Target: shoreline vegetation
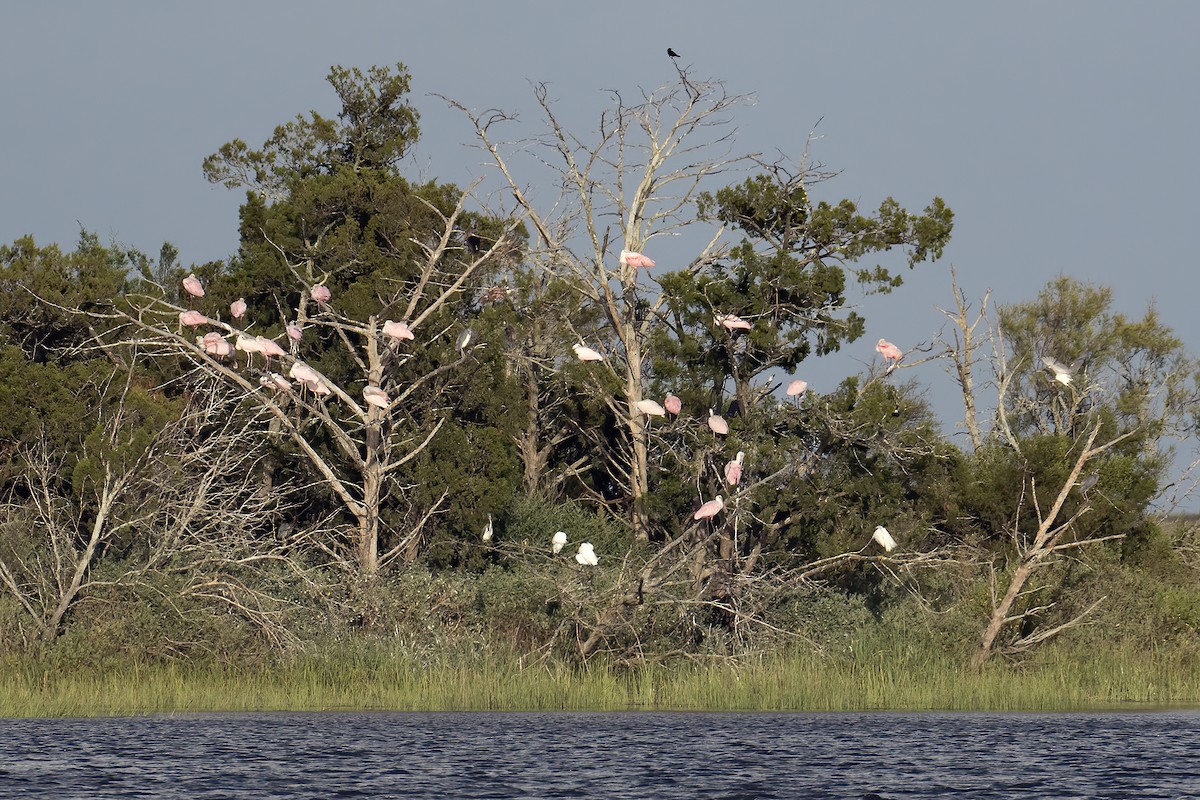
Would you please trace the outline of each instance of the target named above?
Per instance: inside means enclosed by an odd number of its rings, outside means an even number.
[[[629,672],[594,665],[587,669],[519,667],[514,660],[430,666],[402,658],[365,661],[302,659],[252,669],[179,665],[136,666],[56,675],[26,663],[0,669],[0,717],[68,717],[211,713],[293,712],[555,712],[559,711],[846,712],[874,711],[989,712],[1068,712],[1200,707],[1200,674],[1170,654],[1114,653],[1087,663],[1055,657],[1020,672],[1003,666],[978,672],[946,662],[919,663],[881,658],[865,662],[831,661],[804,656],[776,657],[752,663],[681,667],[645,666]]]
[[[513,141],[510,112],[478,112],[444,97],[489,163],[468,186],[410,181],[407,155],[421,134],[406,67],[330,68],[336,117],[312,111],[278,127],[259,150],[236,138],[202,161],[207,180],[241,192],[239,251],[225,261],[188,265],[170,242],[153,255],[82,230],[74,251],[23,237],[0,250],[0,715],[17,716],[329,710],[1056,710],[1200,702],[1200,523],[1182,516],[1200,465],[1174,476],[1171,466],[1200,433],[1200,361],[1153,309],[1128,317],[1111,291],[1060,273],[1028,300],[1003,306],[963,292],[951,267],[948,300],[931,298],[928,323],[892,331],[859,315],[861,297],[902,291],[904,273],[942,259],[955,216],[942,197],[861,205],[827,185],[837,174],[804,156],[767,163],[734,142],[745,97],[685,71],[659,91],[612,92],[594,137],[565,129],[544,84],[530,98],[545,134]],[[947,373],[961,399],[961,426],[929,403],[930,382]],[[808,370],[818,357],[845,377],[835,383]]]

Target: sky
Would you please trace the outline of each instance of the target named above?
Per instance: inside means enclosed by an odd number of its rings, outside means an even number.
[[[801,366],[813,389],[821,390],[872,362],[875,339],[885,337],[905,349],[933,338],[945,324],[936,307],[951,304],[949,267],[970,299],[991,290],[994,303],[1026,302],[1059,273],[1113,289],[1117,311],[1140,316],[1150,303],[1186,343],[1200,338],[1200,319],[1191,309],[1200,284],[1189,232],[1200,211],[1200,107],[1193,92],[1200,70],[1200,4],[1188,2],[837,2],[660,2],[617,0],[594,4],[524,0],[500,3],[163,1],[4,3],[0,23],[8,34],[0,58],[0,244],[31,234],[39,245],[75,246],[80,228],[153,254],[165,240],[177,246],[184,264],[226,259],[237,250],[237,209],[244,195],[204,181],[200,162],[234,137],[260,145],[276,126],[310,110],[335,117],[337,99],[325,79],[331,66],[406,65],[412,76],[412,102],[421,114],[422,139],[405,168],[410,176],[466,183],[484,169],[465,120],[436,95],[451,97],[474,109],[501,108],[537,122],[532,84],[546,82],[562,116],[590,132],[612,89],[631,95],[668,84],[676,75],[664,49],[672,46],[695,77],[722,79],[730,92],[756,97],[735,118],[738,149],[798,157],[815,128],[810,154],[839,175],[817,188],[817,199],[850,198],[870,209],[890,195],[914,212],[939,195],[955,210],[955,232],[942,260],[905,273],[905,285],[888,296],[854,299],[868,321],[866,337],[832,357]],[[948,433],[960,429],[961,405],[941,364],[913,368]]]

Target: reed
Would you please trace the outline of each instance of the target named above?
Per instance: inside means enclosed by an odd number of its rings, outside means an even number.
[[[1110,652],[1083,660],[1059,653],[1019,668],[998,664],[977,674],[946,657],[894,657],[884,653],[847,659],[801,654],[734,663],[655,665],[631,671],[598,666],[578,670],[560,666],[521,667],[516,657],[474,655],[436,660],[373,648],[302,657],[254,669],[171,665],[54,673],[31,664],[8,664],[0,669],[0,716],[39,717],[211,712],[370,710],[435,711],[692,710],[729,711],[843,711],[882,710],[1061,711],[1151,705],[1200,705],[1200,672],[1173,653]]]

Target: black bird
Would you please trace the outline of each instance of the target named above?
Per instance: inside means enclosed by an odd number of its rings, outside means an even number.
[[[475,234],[468,234],[466,237],[466,244],[469,251],[473,254],[478,254],[480,251],[482,242],[481,237]]]
[[[670,58],[678,58],[681,56],[676,52],[672,48],[668,47],[667,53]]]

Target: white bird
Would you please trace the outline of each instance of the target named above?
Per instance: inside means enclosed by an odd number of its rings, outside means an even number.
[[[1055,359],[1047,356],[1043,356],[1042,361],[1046,368],[1053,372],[1055,380],[1067,386],[1071,385],[1074,371],[1080,362],[1075,362],[1069,367],[1064,365]]]
[[[729,432],[729,427],[727,421],[721,416],[716,414],[712,408],[709,409],[708,425],[713,432],[718,435],[727,435]]]
[[[637,402],[635,405],[638,411],[649,416],[666,416],[666,410],[657,402],[653,400],[645,399]]]
[[[488,521],[483,530],[482,535],[482,541],[489,542],[492,540],[494,532],[492,516],[488,513]]]
[[[598,557],[594,550],[593,546],[589,541],[581,543],[575,556],[575,559],[579,564],[587,566],[598,566]]]
[[[604,356],[599,353],[595,350],[580,343],[572,346],[573,349],[578,359],[585,362],[596,362],[604,360]]]
[[[897,545],[894,539],[886,528],[882,526],[877,526],[873,533],[872,537],[873,541],[880,545],[886,552],[892,551]]]
[[[558,554],[564,547],[567,543],[568,539],[566,532],[560,530],[553,535],[551,541],[553,554]]]

